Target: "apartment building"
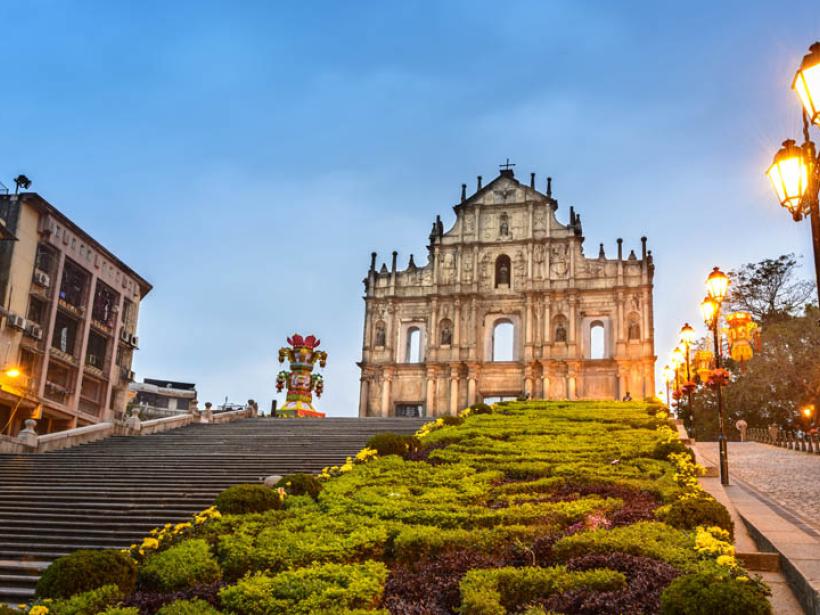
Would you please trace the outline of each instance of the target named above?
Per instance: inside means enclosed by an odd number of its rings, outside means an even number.
[[[128,384],[135,378],[131,369],[133,354],[139,347],[137,325],[140,302],[152,288],[149,283],[37,193],[25,193],[17,195],[0,195],[0,223],[5,225],[0,240],[0,419],[0,434],[16,435],[26,417],[39,417],[37,431],[42,434],[110,420],[123,416],[128,399]]]
[[[140,409],[140,415],[142,419],[160,418],[188,413],[197,406],[197,393],[195,384],[183,382],[145,378],[142,383],[132,382],[129,386],[129,391],[132,397],[131,403]]]

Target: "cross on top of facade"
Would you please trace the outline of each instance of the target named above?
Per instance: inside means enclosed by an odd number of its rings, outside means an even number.
[[[508,170],[517,165],[513,164],[515,163],[510,163],[510,162],[509,158],[507,158],[505,163],[500,165],[499,166],[500,169],[504,170]]]

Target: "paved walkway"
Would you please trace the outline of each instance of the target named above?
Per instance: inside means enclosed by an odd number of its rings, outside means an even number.
[[[820,530],[820,455],[786,449],[756,442],[729,442],[729,461],[730,477],[735,476],[778,503],[813,528]],[[699,452],[709,461],[716,465],[718,460],[718,446],[716,442],[698,442],[697,447]]]

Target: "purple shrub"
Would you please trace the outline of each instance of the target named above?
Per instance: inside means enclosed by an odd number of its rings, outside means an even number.
[[[219,605],[218,592],[225,585],[222,581],[215,583],[200,585],[180,591],[172,592],[140,591],[135,592],[125,599],[122,606],[139,608],[141,615],[152,615],[164,605],[178,600],[199,598],[216,607]]]

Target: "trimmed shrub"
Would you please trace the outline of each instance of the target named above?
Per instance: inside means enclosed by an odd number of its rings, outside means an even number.
[[[766,591],[758,584],[745,577],[733,578],[729,576],[704,573],[696,573],[680,577],[671,583],[661,594],[661,615],[712,615],[716,613],[723,615],[769,615],[772,611],[766,596]]]
[[[122,591],[114,584],[103,586],[92,590],[80,593],[70,598],[55,601],[48,604],[48,615],[87,615],[100,613],[117,606],[122,598]]]
[[[465,419],[463,417],[455,416],[445,416],[440,418],[444,426],[458,426],[464,423]]]
[[[47,598],[66,598],[76,594],[109,585],[116,585],[124,595],[134,591],[136,580],[136,564],[130,556],[117,550],[79,550],[59,558],[47,568],[37,582],[36,591],[38,597]]]
[[[275,486],[284,488],[287,493],[292,496],[299,496],[306,495],[316,500],[322,488],[322,486],[316,476],[303,473],[294,473],[283,477]]]
[[[160,609],[176,601],[192,601],[196,600],[213,605],[218,605],[218,593],[224,585],[220,580],[207,585],[203,584],[175,592],[165,592],[138,590],[123,600],[123,605],[137,608],[141,614],[154,614]]]
[[[710,496],[705,496],[696,498],[678,499],[667,507],[662,520],[667,524],[680,529],[694,529],[698,526],[708,527],[717,526],[728,531],[733,537],[734,525],[729,512],[720,502]]]
[[[384,583],[388,575],[386,566],[382,562],[368,561],[360,564],[326,564],[285,571],[275,575],[259,574],[243,578],[235,585],[224,588],[220,593],[221,604],[229,611],[249,615],[311,615],[316,613],[331,614],[347,613],[355,609],[371,609],[379,605]]]
[[[380,457],[391,455],[396,455],[404,457],[418,450],[420,445],[419,439],[414,436],[398,434],[387,432],[373,435],[368,440],[366,446],[377,451]]]
[[[118,606],[109,608],[98,614],[101,615],[140,615],[139,609],[135,607],[122,607]]]
[[[200,584],[208,584],[221,579],[221,571],[219,565],[211,554],[208,543],[201,539],[191,539],[173,546],[168,549],[149,556],[140,567],[139,578],[141,586],[150,589],[165,591],[173,591],[187,588]]]
[[[653,459],[664,460],[668,460],[670,455],[673,454],[684,453],[689,455],[694,463],[695,461],[694,452],[681,441],[679,440],[675,440],[670,442],[659,442],[654,448],[652,455]]]
[[[219,615],[220,611],[216,609],[207,602],[200,599],[195,599],[191,600],[178,600],[168,604],[156,611],[156,615]]]
[[[492,408],[488,404],[484,403],[479,403],[470,407],[472,415],[487,414],[492,414]]]
[[[261,484],[239,484],[227,488],[217,496],[215,503],[219,511],[224,514],[236,514],[257,513],[281,508],[282,502],[278,493],[273,489]]]
[[[546,598],[552,594],[582,588],[591,591],[610,591],[622,588],[626,583],[626,578],[622,573],[606,569],[574,572],[568,571],[563,565],[547,568],[526,567],[522,568],[507,567],[494,569],[474,569],[467,572],[460,584],[462,600],[460,612],[475,615],[504,615],[509,611],[516,612],[535,601]]]

